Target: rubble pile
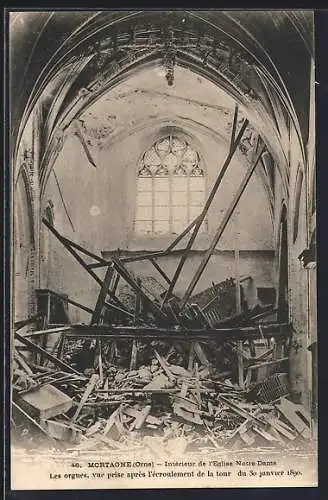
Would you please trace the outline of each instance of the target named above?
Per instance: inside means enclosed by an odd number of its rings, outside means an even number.
[[[252,276],[229,278],[196,294],[191,295],[211,254],[204,255],[204,262],[196,272],[183,298],[172,293],[188,252],[183,254],[174,277],[170,279],[159,263],[162,256],[169,255],[180,240],[197,222],[197,218],[166,250],[125,256],[118,252],[108,261],[64,237],[45,219],[44,224],[63,244],[100,287],[96,303],[90,307],[50,290],[41,290],[38,314],[15,325],[15,361],[13,365],[13,425],[17,434],[29,441],[32,429],[57,446],[73,450],[106,448],[120,451],[146,448],[153,453],[177,453],[259,447],[281,448],[308,445],[311,437],[311,419],[302,406],[290,400],[288,365],[291,330],[289,323],[283,322],[273,304],[249,303],[241,283],[252,284]],[[147,260],[161,277],[165,286],[153,277],[137,276],[131,268],[133,262]],[[90,314],[90,323],[72,325],[66,308],[68,303]],[[62,323],[63,314],[52,319],[54,310],[66,311],[67,323]],[[62,307],[53,308],[53,300],[60,301]],[[105,270],[101,279],[96,273],[98,268]],[[94,262],[87,262],[81,257],[82,253]]]
[[[288,375],[284,372],[268,373],[242,388],[237,384],[235,369],[220,371],[216,361],[214,343],[193,342],[191,348],[181,342],[171,345],[158,341],[138,343],[138,358],[143,364],[131,370],[128,364],[125,342],[104,342],[97,357],[97,346],[95,342],[86,340],[78,342],[68,341],[63,356],[63,361],[82,374],[66,373],[51,366],[43,366],[30,362],[17,352],[14,368],[14,408],[17,414],[17,423],[21,413],[37,426],[38,431],[58,445],[73,450],[108,448],[112,450],[129,450],[133,448],[145,448],[156,456],[161,453],[168,454],[225,449],[301,446],[310,439],[310,418],[302,407],[291,402],[288,398]],[[215,348],[222,355],[228,348],[222,345]],[[21,429],[22,436],[26,431],[26,418]]]

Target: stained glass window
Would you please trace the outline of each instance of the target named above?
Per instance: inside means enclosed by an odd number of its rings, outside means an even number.
[[[169,136],[156,142],[143,156],[138,169],[135,226],[136,233],[146,235],[179,234],[200,214],[205,201],[206,187],[204,170],[199,155],[186,141],[174,136]],[[206,219],[201,227],[200,232],[206,232]]]

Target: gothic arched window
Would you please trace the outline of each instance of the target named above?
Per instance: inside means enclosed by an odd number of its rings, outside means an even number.
[[[142,157],[137,174],[137,185],[135,230],[137,234],[149,235],[180,234],[200,213],[204,204],[206,191],[204,170],[198,153],[185,141],[175,136],[168,136],[156,142]],[[200,232],[206,232],[206,222],[200,227]]]

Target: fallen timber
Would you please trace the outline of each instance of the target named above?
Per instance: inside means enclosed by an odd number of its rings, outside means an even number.
[[[70,330],[66,330],[65,334],[68,338],[86,337],[122,340],[145,339],[162,339],[174,341],[183,340],[216,340],[220,341],[235,340],[243,340],[258,339],[263,337],[267,339],[276,338],[286,338],[290,336],[290,327],[288,323],[261,325],[262,335],[258,327],[252,327],[208,329],[179,330],[175,328],[142,327],[130,326],[113,326],[99,325],[95,326],[81,325],[71,325]]]
[[[182,298],[173,291],[198,232],[248,123],[244,121],[237,135],[238,106],[236,107],[232,131],[230,150],[201,214],[163,251],[139,251],[125,257],[118,248],[108,261],[63,236],[44,219],[44,224],[101,288],[92,304],[85,305],[55,292],[49,292],[55,297],[90,314],[90,321],[83,323],[17,334],[13,392],[24,401],[34,393],[33,404],[37,410],[44,391],[56,392],[59,399],[67,395],[71,400],[71,408],[58,414],[57,401],[50,409],[52,418],[38,422],[45,434],[62,442],[78,444],[78,435],[83,435],[82,448],[103,447],[121,449],[135,440],[139,444],[149,446],[148,438],[157,439],[156,450],[168,446],[170,438],[181,438],[191,450],[196,443],[205,453],[231,442],[240,446],[281,446],[286,439],[291,442],[300,438],[307,442],[310,430],[309,417],[304,415],[303,424],[298,417],[301,408],[285,398],[289,396],[288,368],[289,342],[292,332],[291,324],[276,321],[274,299],[268,304],[249,302],[241,289],[241,282],[253,280],[252,276],[240,276],[239,253],[235,252],[236,272],[233,276],[200,291],[193,292],[262,155],[266,146],[256,148],[252,162],[213,239]],[[133,262],[148,261],[164,283],[133,269]],[[182,255],[172,278],[163,257],[178,253]],[[51,333],[58,336],[49,353],[45,347]],[[189,242],[176,250],[177,244],[189,233]],[[26,350],[35,355],[29,359]],[[142,428],[142,433],[129,433]],[[102,278],[95,273],[99,268]]]
[[[275,323],[267,325],[262,325],[260,330],[258,326],[242,327],[221,328],[191,329],[185,330],[174,328],[167,328],[131,326],[93,325],[78,324],[67,326],[61,328],[47,329],[30,332],[16,337],[23,342],[26,338],[52,334],[65,333],[65,337],[86,337],[121,340],[142,339],[162,339],[174,341],[181,340],[220,340],[224,341],[231,340],[252,340],[264,337],[265,339],[278,338],[288,338],[291,334],[291,329],[289,323]]]

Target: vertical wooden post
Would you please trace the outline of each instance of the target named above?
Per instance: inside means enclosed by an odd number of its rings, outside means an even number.
[[[235,261],[235,276],[236,298],[236,314],[241,314],[241,304],[240,281],[240,268],[239,237],[239,211],[236,212],[235,223],[236,232],[235,235],[235,249],[234,253]],[[238,340],[237,344],[238,374],[238,381],[240,388],[244,389],[244,361],[242,352],[243,346],[243,342]]]
[[[136,369],[137,356],[138,348],[138,342],[135,338],[133,341],[131,355],[130,365],[130,369],[131,371]]]
[[[193,366],[195,355],[194,347],[194,343],[193,341],[190,345],[189,357],[188,364],[188,371],[192,372],[193,370]]]

